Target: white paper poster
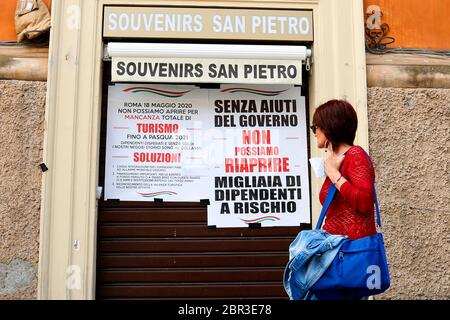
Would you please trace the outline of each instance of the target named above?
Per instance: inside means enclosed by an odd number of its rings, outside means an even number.
[[[210,163],[214,165],[211,174],[210,183],[214,189],[214,195],[208,210],[208,224],[220,227],[245,227],[253,223],[259,223],[263,226],[298,226],[302,223],[310,223],[310,216],[305,99],[301,95],[300,88],[288,87],[273,87],[269,90],[250,86],[228,86],[218,90],[210,90],[209,102],[214,112],[208,122],[211,132],[207,137],[215,143],[209,144]]]
[[[198,201],[209,196],[210,188],[208,182],[207,170],[202,170],[202,140],[195,137],[201,129],[200,116],[208,110],[208,95],[192,86],[160,86],[148,84],[126,85],[109,86],[107,131],[105,190],[105,199],[114,199],[138,201],[153,201],[156,197],[168,201]]]
[[[225,86],[220,89],[202,89],[191,86],[166,86],[146,84],[130,85],[117,84],[109,88],[107,128],[105,191],[105,199],[119,199],[123,201],[153,201],[156,197],[168,201],[187,201],[196,202],[208,198],[208,225],[219,227],[247,227],[251,224],[260,223],[262,227],[279,226],[298,226],[302,223],[310,223],[310,212],[305,101],[299,89],[291,86]]]

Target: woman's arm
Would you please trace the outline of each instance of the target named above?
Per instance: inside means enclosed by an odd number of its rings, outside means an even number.
[[[348,179],[342,177],[332,181],[335,185],[346,201],[351,207],[353,209],[359,212],[368,212],[372,210],[374,205],[373,182],[373,172],[372,167],[364,151],[360,150],[352,155],[348,155],[349,159],[347,175]]]

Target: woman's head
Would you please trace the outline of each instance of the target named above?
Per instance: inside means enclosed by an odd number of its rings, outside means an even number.
[[[358,124],[357,115],[351,104],[343,100],[331,100],[319,106],[315,111],[312,122],[312,128],[316,136],[319,148],[323,148],[326,147],[326,141],[330,142],[334,150],[339,145],[344,143],[349,145],[353,145]]]

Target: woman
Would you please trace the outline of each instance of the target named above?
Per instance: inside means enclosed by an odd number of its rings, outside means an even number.
[[[330,100],[317,108],[314,114],[311,128],[317,140],[318,148],[327,148],[328,155],[324,163],[324,167],[327,177],[322,186],[319,196],[322,206],[332,182],[338,190],[327,212],[323,229],[331,234],[347,235],[352,240],[376,234],[373,191],[374,171],[373,166],[366,153],[361,147],[353,145],[357,128],[357,115],[354,109],[348,102],[341,100]]]
[[[374,169],[369,157],[361,147],[353,145],[358,124],[356,112],[348,102],[340,100],[331,100],[318,107],[314,114],[311,128],[315,135],[318,148],[326,149],[328,155],[324,163],[325,172],[327,176],[322,186],[319,197],[323,206],[331,184],[335,185],[337,190],[325,216],[325,222],[322,228],[327,232],[309,231],[302,231],[290,245],[290,260],[285,270],[283,285],[290,299],[299,300],[337,299],[342,300],[366,300],[368,297],[361,297],[359,292],[349,289],[339,289],[321,292],[313,287],[317,283],[316,274],[324,275],[323,264],[320,257],[324,257],[328,251],[336,253],[344,235],[353,240],[375,235],[377,233],[375,220],[374,203]],[[318,258],[311,259],[306,263],[306,256],[316,254],[314,250],[321,253]],[[343,272],[343,261],[339,272]]]

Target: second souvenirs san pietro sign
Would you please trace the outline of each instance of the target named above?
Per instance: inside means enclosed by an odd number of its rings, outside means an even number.
[[[112,82],[183,82],[206,83],[239,83],[262,84],[266,83],[277,84],[301,84],[302,80],[302,60],[294,61],[272,60],[252,61],[248,59],[207,59],[185,58],[156,58],[134,57],[112,57]]]

